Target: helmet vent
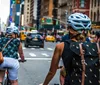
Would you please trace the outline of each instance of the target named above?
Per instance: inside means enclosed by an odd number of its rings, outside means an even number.
[[[72,15],[71,18],[74,18]]]
[[[86,28],[89,22],[87,21],[82,21],[83,24]]]
[[[77,27],[82,27],[79,25],[74,25]]]
[[[72,20],[75,21],[73,22],[80,23],[80,22],[76,20]]]
[[[80,17],[76,16],[76,18],[80,19]]]

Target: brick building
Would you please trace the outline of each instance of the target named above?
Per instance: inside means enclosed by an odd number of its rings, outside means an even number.
[[[73,4],[72,7],[72,11],[75,12],[80,12],[85,14],[89,16],[90,3],[91,0],[71,0],[73,1],[72,4]]]

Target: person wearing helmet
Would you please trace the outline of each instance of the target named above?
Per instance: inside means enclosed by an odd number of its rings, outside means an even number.
[[[2,64],[0,64],[0,69],[4,68],[5,66],[8,70],[9,74],[8,76],[10,81],[11,81],[11,85],[18,85],[18,74],[19,64],[18,60],[19,56],[18,58],[18,53],[19,53],[21,60],[20,61],[24,62],[25,61],[23,52],[22,47],[22,43],[21,43],[19,38],[18,40],[19,31],[17,27],[15,26],[9,26],[8,28],[7,26],[6,33],[6,37],[0,38],[0,53],[3,53],[4,58],[4,60]],[[3,80],[2,75],[4,75],[5,71],[3,70],[4,71],[0,71],[0,83],[2,83],[2,78]],[[7,44],[6,48],[3,50],[3,52],[2,51],[3,47]],[[11,37],[8,37],[9,36]]]
[[[78,75],[74,73],[78,70],[79,72],[77,73],[82,73],[82,71],[77,68],[74,67],[77,67],[77,62],[76,64],[72,64],[74,63],[73,60],[75,58],[73,58],[76,54],[72,51],[71,46],[75,46],[76,45],[75,43],[81,42],[85,42],[86,36],[85,37],[84,32],[86,33],[87,31],[91,29],[91,22],[90,18],[86,15],[81,13],[74,13],[70,15],[67,20],[68,20],[67,25],[68,23],[68,29],[70,33],[70,40],[66,40],[65,42],[58,43],[55,48],[51,63],[51,65],[48,73],[44,81],[43,85],[48,85],[49,83],[52,79],[56,73],[56,72],[59,67],[59,64],[61,57],[66,71],[67,76],[66,74],[65,80],[63,85],[90,85],[88,84],[83,84],[79,83],[81,82],[81,79],[82,75]],[[91,85],[93,85],[95,84],[92,84],[90,81]],[[96,84],[97,85],[100,85],[98,84],[97,83],[96,81]],[[77,76],[80,76],[78,79]],[[87,77],[86,80],[87,81],[88,81]],[[72,69],[76,68],[75,69],[75,70]],[[75,77],[74,78],[74,79],[71,78]],[[71,44],[74,43],[73,45]],[[80,77],[80,82],[79,80]],[[77,46],[76,48],[78,48]],[[91,78],[90,76],[89,78]]]

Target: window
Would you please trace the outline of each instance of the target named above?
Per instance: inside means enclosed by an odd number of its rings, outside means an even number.
[[[29,14],[29,12],[26,13]]]
[[[94,22],[96,19],[96,13],[94,11]]]
[[[28,23],[28,18],[27,21]]]
[[[97,21],[99,21],[99,10],[97,10]]]
[[[28,4],[29,2],[29,0],[28,0]]]
[[[83,8],[85,7],[85,0],[80,0],[80,7]]]
[[[100,0],[98,0],[98,7],[100,4]]]
[[[92,9],[93,7],[93,0],[92,0],[91,5]]]
[[[29,8],[26,9],[29,10]]]
[[[91,12],[91,22],[92,20],[93,13],[92,15],[92,9]]]
[[[96,0],[94,0],[95,1],[94,4],[96,8]]]

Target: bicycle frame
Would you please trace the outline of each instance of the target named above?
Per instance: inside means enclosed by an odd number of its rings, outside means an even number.
[[[6,69],[4,77],[2,84],[3,85],[11,85],[11,84],[8,77],[8,71]]]

